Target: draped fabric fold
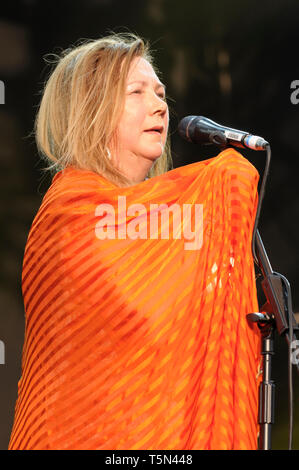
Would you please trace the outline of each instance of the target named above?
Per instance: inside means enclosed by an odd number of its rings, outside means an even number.
[[[258,309],[251,241],[257,203],[258,172],[241,154],[232,149],[226,149],[216,157],[184,166],[130,187],[120,188],[96,173],[69,167],[55,175],[31,227],[24,254],[22,280],[26,324],[22,360],[22,374],[18,384],[18,395],[9,449],[111,449],[115,450],[164,449],[257,449],[258,370],[260,361],[260,335],[257,328],[246,321],[246,314]]]

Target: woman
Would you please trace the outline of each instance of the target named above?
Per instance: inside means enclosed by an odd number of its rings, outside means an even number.
[[[36,123],[36,136],[39,149],[52,163],[49,168],[57,171],[32,224],[24,255],[22,283],[26,320],[21,376],[9,449],[190,449],[255,449],[257,438],[257,403],[259,352],[259,331],[246,321],[246,314],[257,309],[251,239],[257,201],[257,171],[236,151],[229,149],[208,160],[172,169],[167,145],[168,117],[165,88],[154,69],[148,49],[139,37],[117,35],[86,43],[62,54],[45,87]]]

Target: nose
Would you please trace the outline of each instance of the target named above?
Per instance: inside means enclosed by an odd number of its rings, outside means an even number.
[[[168,106],[165,100],[159,96],[154,92],[153,93],[151,99],[150,109],[152,114],[159,114],[163,116],[164,116],[168,109]]]

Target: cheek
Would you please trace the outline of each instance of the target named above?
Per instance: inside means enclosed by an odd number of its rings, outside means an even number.
[[[118,136],[119,140],[123,143],[131,143],[136,140],[137,136],[138,138],[144,127],[146,115],[145,111],[139,106],[132,109],[131,105],[129,109],[125,109],[122,117],[119,124],[118,129]]]
[[[136,107],[135,109],[129,108],[131,109],[125,111],[121,119],[118,127],[119,131],[119,137],[123,140],[129,140],[130,136],[134,135],[142,129],[144,121],[145,116],[141,109]]]
[[[145,106],[144,106],[139,103],[138,104],[130,103],[125,109],[123,119],[124,123],[128,129],[131,125],[142,127],[145,119],[146,117],[146,110]]]

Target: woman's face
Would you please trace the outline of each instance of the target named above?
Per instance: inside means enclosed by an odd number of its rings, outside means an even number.
[[[133,61],[130,68],[127,79],[125,102],[124,108],[117,131],[117,145],[118,149],[116,159],[118,166],[132,176],[132,172],[137,172],[135,175],[137,180],[139,173],[142,180],[156,160],[162,155],[167,136],[169,120],[168,106],[165,100],[165,88],[158,78],[152,67],[148,61],[141,57],[137,57]]]

